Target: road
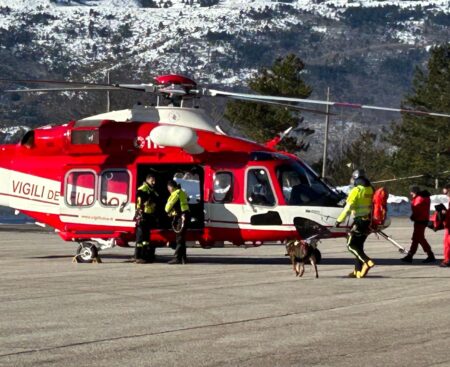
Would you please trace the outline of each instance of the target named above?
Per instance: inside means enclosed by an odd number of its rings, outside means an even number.
[[[235,248],[203,249],[188,249],[190,264],[182,266],[171,266],[164,263],[172,252],[169,248],[159,251],[160,263],[139,265],[128,262],[132,249],[114,249],[103,253],[103,264],[72,264],[71,259],[76,245],[62,242],[55,234],[25,226],[0,226],[0,366],[259,366],[450,366],[450,270],[420,263],[424,257],[420,249],[415,264],[404,264],[399,261],[401,255],[386,241],[371,236],[366,244],[367,253],[374,258],[377,265],[365,279],[350,279],[346,276],[352,268],[353,259],[346,250],[344,239],[323,241],[321,248],[324,260],[319,266],[320,279],[315,279],[308,265],[303,279],[294,277],[281,245],[269,245],[253,249]],[[401,243],[408,244],[411,228],[407,219],[396,219],[388,232]],[[442,232],[426,232],[438,258],[442,256]]]

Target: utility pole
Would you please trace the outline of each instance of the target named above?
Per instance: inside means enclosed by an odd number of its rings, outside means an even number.
[[[110,112],[110,91],[106,91],[107,96],[106,105],[106,112]],[[106,75],[107,79],[107,83],[109,86],[110,82],[110,71],[108,70]]]
[[[326,173],[327,155],[328,143],[329,123],[329,111],[330,107],[327,103],[326,107],[325,128],[324,141],[323,158],[322,173],[321,175],[324,179],[326,177]],[[330,89],[331,88],[327,87],[327,102],[331,101],[330,100]]]
[[[436,155],[436,165],[439,170],[440,166],[439,168],[440,155],[439,153],[440,147],[440,135],[437,136],[437,141],[438,153]],[[439,180],[437,176],[435,179],[435,189],[438,190],[439,188]]]

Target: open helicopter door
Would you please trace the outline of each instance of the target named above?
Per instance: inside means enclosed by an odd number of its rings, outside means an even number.
[[[159,205],[157,205],[157,214],[158,220],[157,227],[161,229],[167,229],[171,228],[171,218],[168,217],[164,209],[165,205],[170,194],[167,187],[167,182],[174,179],[187,194],[189,207],[191,214],[191,222],[187,231],[199,230],[203,230],[204,226],[204,203],[203,196],[204,170],[203,166],[188,164],[139,164],[137,167],[137,185],[135,189],[145,181],[147,174],[152,174],[156,180],[155,189],[159,197]]]
[[[66,167],[61,186],[60,209],[60,215],[61,221],[67,223],[66,227],[69,231],[73,229],[84,231],[81,229],[83,225],[90,226],[84,232],[104,234],[109,230],[107,227],[134,227],[133,217],[134,215],[134,207],[131,201],[131,184],[132,178],[131,174],[128,170],[112,168],[99,171],[93,168],[80,167]],[[95,229],[91,226],[99,226]]]

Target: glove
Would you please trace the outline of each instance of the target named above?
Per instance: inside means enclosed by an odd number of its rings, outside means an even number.
[[[340,227],[341,222],[336,221],[335,223],[335,227]]]
[[[143,218],[143,211],[141,209],[137,209],[135,215],[133,219],[136,223],[138,225],[139,225]]]

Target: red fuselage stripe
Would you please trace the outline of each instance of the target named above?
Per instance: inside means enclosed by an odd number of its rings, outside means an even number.
[[[38,200],[38,199],[31,198],[15,195],[4,193],[0,193],[0,195],[17,198],[27,200],[43,203],[48,204],[59,206],[59,203],[50,202],[42,200]]]

